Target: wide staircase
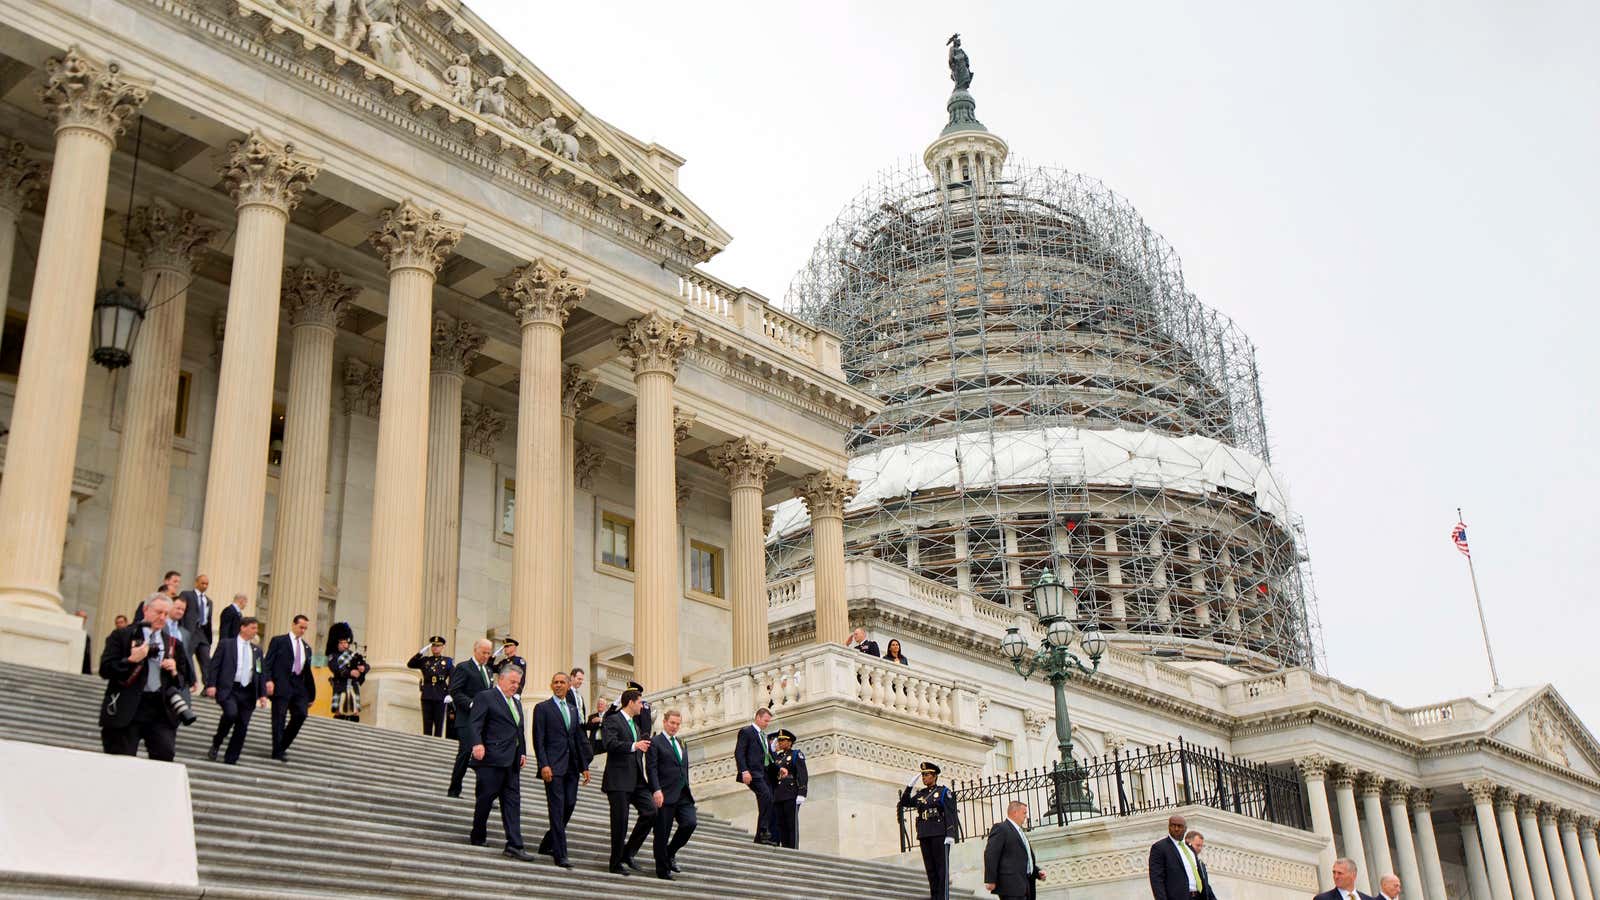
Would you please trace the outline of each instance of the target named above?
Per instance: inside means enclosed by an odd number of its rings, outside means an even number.
[[[491,814],[487,847],[468,844],[473,792],[471,773],[459,800],[445,797],[456,742],[319,718],[308,719],[284,764],[269,759],[270,709],[257,710],[240,764],[230,767],[204,757],[219,716],[215,702],[197,698],[198,722],[179,731],[177,760],[188,767],[199,861],[200,891],[151,890],[148,886],[0,873],[0,896],[35,898],[191,897],[279,900],[283,898],[618,898],[928,897],[927,883],[920,870],[758,845],[730,823],[701,814],[698,831],[677,859],[683,871],[672,882],[655,879],[649,842],[636,857],[644,871],[626,877],[607,873],[609,831],[606,799],[599,789],[600,759],[591,786],[583,789],[568,833],[572,870],[557,869],[545,856],[530,864],[503,857],[498,809]],[[0,662],[0,738],[99,752],[97,712],[104,681]],[[523,836],[532,853],[546,828],[544,793],[530,762],[523,779]],[[83,810],[86,816],[105,815],[104,810]]]

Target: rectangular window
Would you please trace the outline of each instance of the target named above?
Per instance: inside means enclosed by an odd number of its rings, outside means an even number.
[[[994,752],[994,774],[1013,773],[1015,764],[1013,743],[1010,739],[997,737]]]
[[[180,371],[178,379],[176,395],[176,406],[174,422],[174,433],[176,437],[183,438],[187,436],[187,424],[192,383],[192,373],[185,371]]]
[[[722,549],[697,541],[690,541],[690,589],[699,593],[719,597],[723,596]]]
[[[631,571],[633,567],[631,552],[633,521],[608,512],[603,512],[601,522],[600,547],[600,561],[604,564]]]
[[[514,534],[514,516],[516,483],[514,478],[507,478],[503,480],[500,508],[499,526],[501,535],[510,536]]]

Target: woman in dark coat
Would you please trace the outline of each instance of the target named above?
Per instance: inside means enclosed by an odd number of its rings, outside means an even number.
[[[896,639],[891,639],[888,643],[883,659],[888,662],[894,662],[905,665],[909,665],[907,658],[902,654],[900,642]]]

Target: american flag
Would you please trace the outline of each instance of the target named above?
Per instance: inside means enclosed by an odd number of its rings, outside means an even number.
[[[1469,558],[1471,555],[1468,543],[1466,529],[1464,523],[1458,521],[1453,527],[1451,531],[1451,538],[1458,551]]]

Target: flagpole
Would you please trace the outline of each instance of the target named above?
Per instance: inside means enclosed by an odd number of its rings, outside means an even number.
[[[1486,653],[1492,677],[1494,692],[1502,691],[1502,685],[1497,670],[1492,650],[1480,593],[1476,579],[1472,558],[1469,552],[1466,556],[1469,569],[1469,575],[1472,584],[1476,606],[1484,641]],[[1464,522],[1461,510],[1458,506],[1458,522]]]

